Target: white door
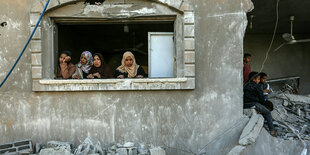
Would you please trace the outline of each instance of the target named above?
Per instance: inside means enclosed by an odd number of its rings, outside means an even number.
[[[149,32],[148,35],[149,47],[148,51],[149,61],[149,77],[174,77],[174,49],[173,32]]]

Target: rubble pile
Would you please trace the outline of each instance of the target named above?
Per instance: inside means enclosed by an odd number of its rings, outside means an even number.
[[[33,145],[31,140],[17,141],[17,142],[2,144],[0,146],[0,154],[13,155],[19,154],[54,155],[167,155],[164,149],[160,147],[148,147],[143,144],[139,144],[131,142],[128,142],[113,144],[102,146],[98,140],[94,140],[90,138],[86,138],[81,144],[75,147],[73,144],[66,142],[54,141],[50,141],[46,144],[36,143],[38,144]]]
[[[0,145],[0,154],[14,155],[19,154],[27,154],[48,155],[166,155],[166,151],[160,147],[154,147],[152,146],[148,147],[143,144],[139,144],[131,142],[128,142],[113,144],[102,146],[98,140],[94,140],[90,138],[86,138],[81,144],[75,147],[73,144],[66,142],[54,141],[50,141],[46,144],[37,143],[33,146],[31,140],[27,140],[10,143]]]
[[[278,137],[285,139],[292,140],[296,139],[305,140],[310,140],[310,96],[296,95],[295,94],[279,93],[279,94],[269,99],[274,105],[274,109],[272,112],[273,119],[275,120],[274,123],[279,136]]]

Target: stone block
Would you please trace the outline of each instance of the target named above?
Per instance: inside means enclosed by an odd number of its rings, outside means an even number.
[[[42,0],[34,0],[33,3],[32,7],[30,12],[33,13],[41,13],[43,10],[43,5],[41,1]]]
[[[185,23],[189,24],[187,23],[194,24],[195,18],[194,20],[195,15],[194,17],[194,12],[190,11],[186,11],[184,14],[184,23]]]
[[[194,9],[194,8],[191,4],[185,3],[183,3],[183,11],[193,11]]]
[[[148,151],[150,151],[150,155],[166,155],[166,154],[165,150],[159,147],[155,147],[157,148],[153,148]]]
[[[184,49],[187,50],[194,50],[195,48],[195,39],[193,38],[184,38]]]
[[[33,53],[32,56],[32,65],[42,65],[41,57],[41,53]]]
[[[30,16],[30,22],[31,26],[35,26],[40,16],[40,13],[31,13]]]
[[[181,7],[182,1],[183,0],[159,0],[157,1],[161,1],[160,2],[175,8],[179,9],[180,5]]]
[[[41,27],[37,27],[36,32],[34,34],[32,39],[41,39]],[[32,27],[30,28],[31,32],[34,30],[34,27]]]
[[[31,43],[30,47],[31,45],[31,52],[41,52],[42,50],[41,42],[42,44],[41,40],[32,40]]]
[[[253,144],[258,136],[262,128],[264,123],[264,119],[262,115],[257,114],[253,114],[248,123],[243,130],[241,135],[239,139],[239,144],[244,146]]]
[[[184,62],[187,63],[195,63],[195,52],[193,51],[186,51],[184,54]]]
[[[8,143],[0,145],[0,154],[14,155],[17,154],[29,154],[33,153],[32,145],[32,141],[30,140],[22,140],[24,141],[19,141],[11,143]]]
[[[116,150],[116,154],[121,155],[127,155],[127,149],[125,148],[119,148],[117,149]]]
[[[53,148],[49,148],[45,149],[42,149],[39,154],[40,155],[71,155],[71,152],[68,150],[64,148],[55,149]]]
[[[244,153],[246,147],[238,145],[239,146],[235,146],[227,155],[245,155],[245,151]]]
[[[243,114],[247,116],[252,116],[253,114],[257,114],[256,110],[254,109],[243,109]]]
[[[47,8],[47,10],[51,9],[60,5],[59,1],[57,0],[50,0],[50,2]],[[44,1],[43,4],[45,5],[47,0],[42,0]]]
[[[60,3],[60,5],[74,1],[77,1],[75,0],[58,0]]]
[[[42,78],[42,67],[40,66],[33,66],[32,69],[32,78]]]
[[[195,26],[193,25],[184,25],[184,37],[194,37],[195,33]]]
[[[189,76],[190,77],[195,76],[195,65],[193,64],[185,64],[184,69],[184,74],[187,78]]]
[[[47,147],[50,148],[62,148],[70,151],[71,149],[71,144],[67,142],[54,141],[50,141],[47,143]]]

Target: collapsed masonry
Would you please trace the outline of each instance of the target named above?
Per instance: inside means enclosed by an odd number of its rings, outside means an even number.
[[[274,110],[272,112],[273,119],[275,120],[274,123],[279,134],[279,137],[286,139],[292,140],[295,139],[310,140],[310,135],[309,137],[310,131],[310,96],[306,96],[290,94],[280,93],[275,97],[271,99],[269,99],[273,102],[274,106]]]
[[[303,149],[300,155],[306,155],[308,151],[306,143],[310,141],[310,95],[301,95],[289,94],[295,91],[290,90],[286,91],[274,91],[272,96],[269,100],[273,102],[274,106],[274,109],[271,113],[274,120],[273,122],[278,133],[277,138],[294,141],[297,140],[301,140]],[[261,131],[266,129],[263,128],[264,124],[264,118],[253,109],[244,109],[244,115],[251,117],[244,129],[239,139],[238,145],[233,148],[227,155],[238,155],[245,154],[247,146],[251,145],[255,143],[257,138],[262,134]],[[290,86],[286,88],[291,88]]]
[[[38,143],[33,146],[31,140],[26,140],[12,143],[4,144],[0,145],[0,154],[13,155],[20,154],[24,154],[53,155],[166,155],[165,150],[160,147],[148,147],[143,144],[138,144],[131,142],[120,143],[109,145],[102,146],[99,141],[94,140],[90,138],[86,138],[81,144],[76,147],[72,144],[68,142],[50,141],[46,144],[40,144]]]

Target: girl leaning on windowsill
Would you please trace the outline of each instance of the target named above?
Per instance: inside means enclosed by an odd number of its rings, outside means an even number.
[[[71,59],[72,55],[70,51],[63,51],[60,53],[59,60],[59,64],[57,70],[57,78],[63,79],[67,79],[71,78],[73,74],[75,71],[75,66],[71,63]]]

